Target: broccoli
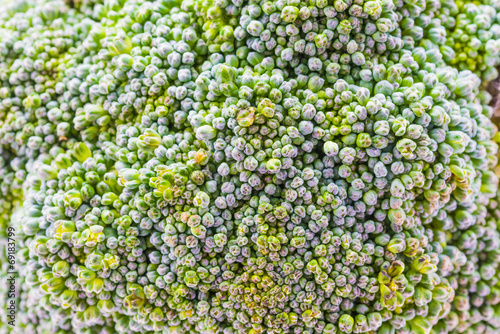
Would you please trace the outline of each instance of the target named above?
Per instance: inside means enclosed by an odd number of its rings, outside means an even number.
[[[495,0],[466,3],[462,1],[324,0],[249,1],[239,0],[19,0],[5,2],[0,18],[0,259],[2,283],[12,267],[18,272],[16,297],[9,296],[7,284],[0,284],[0,303],[17,302],[15,326],[5,310],[0,313],[0,333],[109,334],[113,333],[334,334],[492,334],[500,332],[500,201],[497,127],[492,120],[491,96],[483,88],[499,75],[495,67],[500,64],[500,3]]]

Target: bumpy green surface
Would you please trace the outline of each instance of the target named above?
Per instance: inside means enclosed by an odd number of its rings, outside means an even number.
[[[490,95],[481,89],[498,74],[495,68],[500,62],[500,2],[359,0],[213,1],[189,0],[140,1],[136,0],[76,1],[21,0],[3,2],[0,17],[0,224],[2,228],[2,275],[6,274],[8,266],[5,249],[7,227],[16,228],[18,286],[16,327],[9,326],[4,309],[0,314],[0,333],[169,333],[279,334],[283,333],[454,334],[494,334],[500,332],[500,195],[498,189],[496,127],[491,121]],[[5,275],[1,276],[0,306],[7,302]]]

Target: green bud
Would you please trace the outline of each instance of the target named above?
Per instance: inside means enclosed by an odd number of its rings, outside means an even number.
[[[78,161],[82,163],[85,162],[88,158],[92,157],[92,154],[90,150],[84,143],[80,142],[73,147],[73,154]]]
[[[344,314],[340,317],[338,325],[339,326],[339,330],[344,333],[352,333],[353,328],[354,324],[354,320],[351,316],[347,314]]]

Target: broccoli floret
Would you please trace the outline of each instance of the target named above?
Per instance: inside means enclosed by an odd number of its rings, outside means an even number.
[[[15,327],[7,312],[0,313],[0,333],[100,333],[346,334],[350,333],[421,334],[496,333],[500,330],[500,242],[497,131],[485,84],[496,77],[499,4],[493,0],[481,4],[446,1],[339,0],[275,1],[84,0],[80,1],[9,0],[0,14],[0,231],[2,282],[13,268],[19,273],[16,297],[9,295],[9,286],[0,285],[0,302],[17,302]]]

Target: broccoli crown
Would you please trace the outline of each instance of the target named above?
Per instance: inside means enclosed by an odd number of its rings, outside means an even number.
[[[497,128],[492,121],[491,97],[483,88],[499,75],[494,67],[500,64],[500,2],[360,0],[280,0],[274,1],[214,0],[19,0],[6,2],[0,17],[0,172],[1,280],[13,266],[18,271],[17,316],[15,328],[5,311],[0,314],[0,333],[109,334],[113,333],[334,334],[494,334],[500,332],[500,192],[498,188]],[[0,302],[11,300],[7,285],[0,285]]]

